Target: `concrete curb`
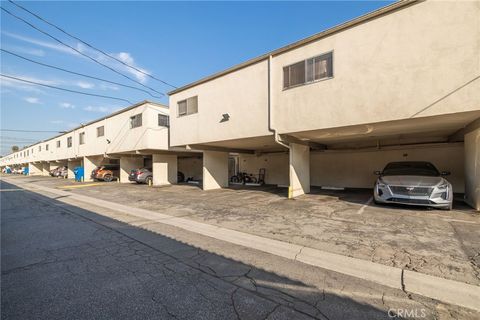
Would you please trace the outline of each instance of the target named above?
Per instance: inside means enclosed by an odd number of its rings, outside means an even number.
[[[62,196],[68,196],[68,198],[110,209],[126,214],[144,219],[169,225],[216,239],[243,246],[336,272],[377,283],[382,285],[431,298],[478,311],[480,311],[480,286],[473,285],[388,266],[360,259],[345,256],[281,241],[258,236],[191,220],[179,218],[148,210],[128,206],[82,195],[37,185],[20,183],[8,180],[8,182],[31,191],[41,191]]]

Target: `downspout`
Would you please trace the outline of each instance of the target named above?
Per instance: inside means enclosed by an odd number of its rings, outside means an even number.
[[[282,141],[278,133],[275,129],[272,128],[271,121],[271,99],[272,101],[271,94],[271,90],[272,92],[271,85],[271,67],[272,55],[269,55],[268,62],[268,96],[267,100],[268,106],[268,130],[274,134],[274,139],[276,143],[290,150],[290,146]]]

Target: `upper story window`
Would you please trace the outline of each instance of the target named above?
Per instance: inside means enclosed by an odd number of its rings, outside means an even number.
[[[59,148],[61,147],[61,141],[59,140],[57,141],[56,142],[56,147]]]
[[[167,115],[162,114],[158,114],[158,126],[167,127],[169,127],[169,116]]]
[[[283,68],[283,88],[285,89],[310,83],[320,80],[333,77],[333,52],[324,54],[298,62]]]
[[[101,126],[96,128],[97,132],[97,137],[101,137],[104,136],[104,126]]]
[[[46,144],[45,148],[47,152],[49,149],[49,144]]]
[[[29,156],[29,150],[26,151],[27,156]]]
[[[142,127],[142,115],[141,113],[130,117],[130,128]]]
[[[38,150],[40,153],[41,149],[41,145],[38,146]]]
[[[80,134],[79,132],[79,143],[80,145],[85,144],[85,132],[81,132]]]
[[[72,137],[67,137],[67,146],[68,148],[72,147]]]
[[[178,117],[196,113],[198,112],[198,96],[195,96],[178,102]]]

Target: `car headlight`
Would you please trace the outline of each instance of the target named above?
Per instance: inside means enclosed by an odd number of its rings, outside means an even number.
[[[437,189],[441,190],[445,190],[448,189],[448,185],[449,184],[446,183],[442,184],[438,186],[437,185]]]

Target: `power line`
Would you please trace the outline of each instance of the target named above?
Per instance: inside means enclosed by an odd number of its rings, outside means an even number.
[[[12,13],[5,8],[1,7],[2,10],[13,17],[23,22],[28,25],[34,29],[56,41],[61,44],[67,47],[81,55],[108,69],[134,82],[159,94],[164,94],[146,85],[145,85],[138,81],[124,74],[105,64],[90,56],[71,46],[62,41],[49,33],[44,31],[22,18]]]
[[[123,84],[108,80],[100,78],[93,76],[91,76],[62,68],[51,65],[37,61],[28,58],[7,50],[3,49],[0,48],[1,51],[17,57],[28,61],[36,64],[55,69],[65,72],[85,77],[105,82],[137,90],[144,92],[155,98],[161,98],[161,97],[153,95],[148,91],[143,89]]]
[[[17,132],[22,132],[39,133],[44,133],[42,132],[49,133],[63,133],[62,131],[58,131],[40,130],[30,130],[12,129],[5,129],[1,128],[0,131]]]
[[[73,35],[65,30],[50,22],[43,18],[37,14],[22,6],[11,0],[8,1],[13,4],[19,8],[29,13],[34,16],[38,19],[57,29],[58,30],[63,33],[93,49],[116,61],[145,75],[164,84],[176,89],[177,87],[146,72],[134,66],[130,65],[123,61],[107,53],[102,50],[97,48],[92,45]]]
[[[33,81],[23,79],[2,74],[0,74],[0,76],[11,79],[37,85],[55,89],[74,93],[91,96],[99,97],[109,99],[117,100],[126,102],[130,104],[134,104],[133,103],[126,99],[109,96],[90,93],[83,92],[64,88],[62,88]]]

